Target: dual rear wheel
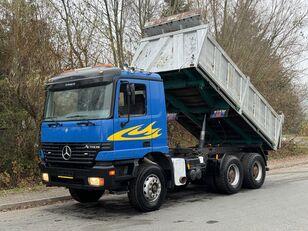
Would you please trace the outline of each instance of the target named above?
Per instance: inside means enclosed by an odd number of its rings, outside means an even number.
[[[266,173],[265,163],[264,158],[259,154],[255,153],[251,153],[245,156],[244,156],[242,161],[244,168],[244,176],[243,187],[250,189],[255,189],[260,188],[263,184],[265,179]]]
[[[233,194],[238,192],[242,187],[251,189],[255,189],[259,188],[263,185],[265,178],[266,173],[265,170],[265,162],[263,158],[260,154],[254,153],[248,153],[243,156],[242,160],[232,155],[227,155],[222,161],[219,174],[216,176],[212,176],[208,177],[208,182],[212,189],[219,192],[227,194]]]

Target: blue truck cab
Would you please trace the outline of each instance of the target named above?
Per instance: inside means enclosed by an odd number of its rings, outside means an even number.
[[[112,191],[121,191],[128,190],[129,184],[136,176],[138,167],[146,158],[149,163],[154,160],[164,163],[170,186],[172,181],[169,153],[167,142],[167,122],[163,83],[159,75],[152,73],[125,71],[112,67],[95,67],[80,69],[64,73],[49,80],[46,86],[46,99],[44,117],[41,127],[41,135],[40,166],[44,182],[49,186],[63,186],[69,188],[73,197],[81,202],[94,200],[103,193],[105,189]]]
[[[75,160],[73,155],[71,161],[80,161],[80,165],[95,161],[107,161],[124,160],[144,157],[147,153],[158,152],[164,154],[168,153],[167,139],[166,112],[163,83],[159,75],[149,73],[122,71],[117,68],[110,68],[96,67],[63,74],[50,80],[47,86],[47,99],[44,122],[42,124],[42,132],[41,140],[44,146],[45,143],[75,143],[84,144],[85,151],[94,146],[98,148],[98,152],[94,160],[90,160],[90,157],[81,152],[79,158]],[[131,87],[134,95],[127,95]],[[54,159],[56,163],[59,160]],[[130,113],[127,112],[129,107]]]

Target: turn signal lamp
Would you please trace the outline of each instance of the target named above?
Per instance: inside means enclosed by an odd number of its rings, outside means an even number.
[[[42,180],[46,182],[49,182],[49,177],[48,173],[42,173]]]
[[[94,177],[89,177],[88,180],[89,185],[98,187],[100,186],[104,186],[104,178]]]
[[[110,175],[108,176],[115,176],[116,174],[116,173],[115,169],[111,169],[113,170],[109,170],[108,174]]]

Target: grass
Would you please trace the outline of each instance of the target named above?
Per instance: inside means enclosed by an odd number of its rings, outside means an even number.
[[[300,136],[289,134],[282,136],[287,139],[282,143],[282,148],[274,152],[271,152],[269,156],[270,159],[277,159],[290,158],[295,157],[308,155],[308,136]]]
[[[292,144],[293,145],[288,145],[276,151],[270,152],[269,159],[281,159],[291,157],[295,157],[308,155],[308,146],[304,145],[300,145]]]

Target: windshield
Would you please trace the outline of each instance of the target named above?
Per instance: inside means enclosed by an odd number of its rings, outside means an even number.
[[[92,87],[88,87],[77,89],[73,89],[57,91],[49,91],[47,97],[45,116],[44,117],[46,121],[65,120],[71,120],[98,119],[102,119],[110,117],[111,110],[112,92],[113,83],[107,83],[109,84]]]

